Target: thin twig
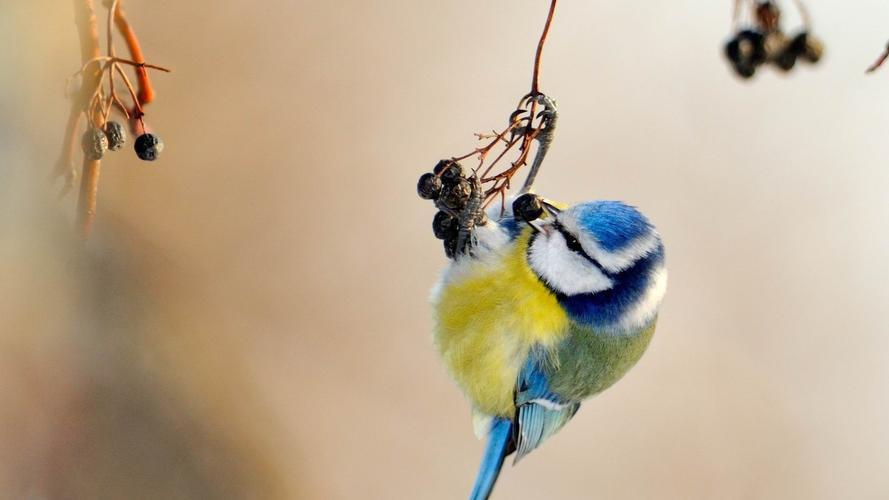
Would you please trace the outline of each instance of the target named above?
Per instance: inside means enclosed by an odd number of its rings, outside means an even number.
[[[887,59],[889,59],[889,46],[888,44],[883,53],[876,62],[869,67],[866,71],[866,73],[872,73],[882,66]]]
[[[85,62],[82,68],[71,77],[75,77],[87,69],[91,65],[98,62],[109,62],[125,64],[138,68],[145,68],[159,70],[168,73],[172,72],[171,69],[157,65],[144,62],[138,62],[122,58],[110,56],[100,56]]]
[[[799,13],[802,24],[805,30],[808,31],[811,29],[811,20],[810,16],[806,7],[801,0],[793,0],[796,6]]]
[[[551,3],[549,11],[543,31],[539,40],[535,56],[533,75],[532,79],[531,94],[536,96],[539,92],[539,77],[543,48],[549,33],[550,27],[553,20],[556,7],[558,0],[551,0]]]
[[[731,30],[733,31],[737,30],[738,26],[740,25],[742,9],[744,0],[734,0],[734,5]]]
[[[467,154],[457,157],[452,158],[452,161],[458,162],[477,155],[485,155],[499,143],[505,136],[509,132],[516,128],[518,124],[515,122],[495,136],[491,142],[482,148],[478,148]]]

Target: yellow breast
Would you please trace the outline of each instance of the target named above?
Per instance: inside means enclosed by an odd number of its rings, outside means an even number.
[[[434,301],[436,320],[435,334],[437,346],[449,370],[479,411],[491,415],[511,417],[514,410],[513,395],[518,375],[530,348],[535,345],[552,346],[567,333],[569,319],[555,297],[539,280],[527,264],[526,252],[531,230],[527,230],[495,258],[460,262],[446,277]]]

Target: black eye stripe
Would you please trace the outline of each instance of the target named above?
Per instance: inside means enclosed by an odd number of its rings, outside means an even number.
[[[580,255],[590,262],[601,272],[606,276],[610,277],[613,275],[605,269],[597,260],[586,253],[577,239],[569,233],[567,231],[560,223],[557,222],[552,225],[564,238],[568,249]]]

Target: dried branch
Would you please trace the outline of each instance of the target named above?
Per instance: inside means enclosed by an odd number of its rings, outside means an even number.
[[[557,3],[557,0],[552,0],[544,28],[537,47],[535,58],[531,90],[531,94],[535,96],[539,94],[539,77],[543,48],[548,36],[549,32],[554,16]]]
[[[121,130],[120,124],[108,122],[112,111],[117,108],[129,120],[132,131],[137,134],[145,130],[143,106],[153,99],[154,93],[148,74],[149,69],[170,72],[167,68],[145,62],[138,40],[120,6],[120,0],[104,0],[102,4],[108,8],[106,26],[107,54],[102,56],[94,0],[73,0],[75,20],[81,47],[81,68],[69,78],[69,83],[77,77],[81,80],[80,88],[72,98],[71,107],[59,159],[53,171],[54,176],[66,175],[66,183],[62,190],[62,196],[71,190],[76,173],[74,164],[75,150],[78,144],[85,143],[77,212],[77,224],[83,238],[88,237],[95,216],[101,161],[113,134],[115,144],[110,145],[112,150],[119,150],[124,141],[122,132],[112,133],[108,130]],[[156,136],[136,140],[136,152],[143,160],[153,160],[160,151],[158,144],[162,144]],[[125,37],[132,59],[117,57],[114,44],[115,27]],[[134,68],[137,77],[138,91],[124,70],[125,65]],[[85,117],[88,134],[80,142],[78,134],[81,117]],[[116,83],[119,77],[129,95],[119,95]]]
[[[556,116],[554,102],[540,92],[540,76],[543,51],[554,17],[558,0],[551,0],[545,23],[535,51],[530,92],[520,100],[516,110],[512,113],[508,126],[499,133],[489,134],[475,134],[479,140],[491,140],[487,144],[461,156],[452,157],[452,161],[457,162],[475,156],[479,164],[473,169],[477,175],[481,171],[480,183],[491,185],[484,192],[484,208],[498,198],[504,203],[514,175],[527,165],[534,141],[538,139],[541,143],[522,191],[530,190],[551,141]],[[494,174],[490,174],[501,161],[516,145],[520,145],[518,157],[510,163],[509,167]],[[503,148],[493,161],[486,165],[486,161],[493,150],[499,146]],[[546,103],[544,111],[538,114],[538,107],[542,101]],[[512,134],[511,139],[506,139],[507,134]]]
[[[95,215],[98,186],[100,171],[100,161],[84,158],[83,163],[80,194],[78,205],[78,225],[82,238],[88,238]],[[74,0],[75,19],[81,44],[81,56],[84,64],[99,57],[100,53],[98,29],[93,0]],[[79,98],[73,103],[71,113],[80,113],[84,106],[88,106],[96,88],[100,86],[103,73],[96,62],[96,70],[92,71],[88,70],[82,72],[83,76],[83,82]],[[72,128],[73,138],[69,138],[70,143],[76,144],[76,126]],[[98,125],[91,116],[87,116],[88,125]]]
[[[91,232],[96,213],[97,205],[97,199],[99,179],[101,171],[101,160],[89,160],[84,157],[83,171],[77,211],[78,215],[78,227],[82,238],[87,239]]]

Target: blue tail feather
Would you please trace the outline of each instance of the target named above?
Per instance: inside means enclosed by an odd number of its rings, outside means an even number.
[[[510,419],[495,418],[492,423],[485,452],[480,467],[473,490],[470,496],[470,500],[484,500],[488,499],[493,489],[507,454],[511,451],[513,423]]]

